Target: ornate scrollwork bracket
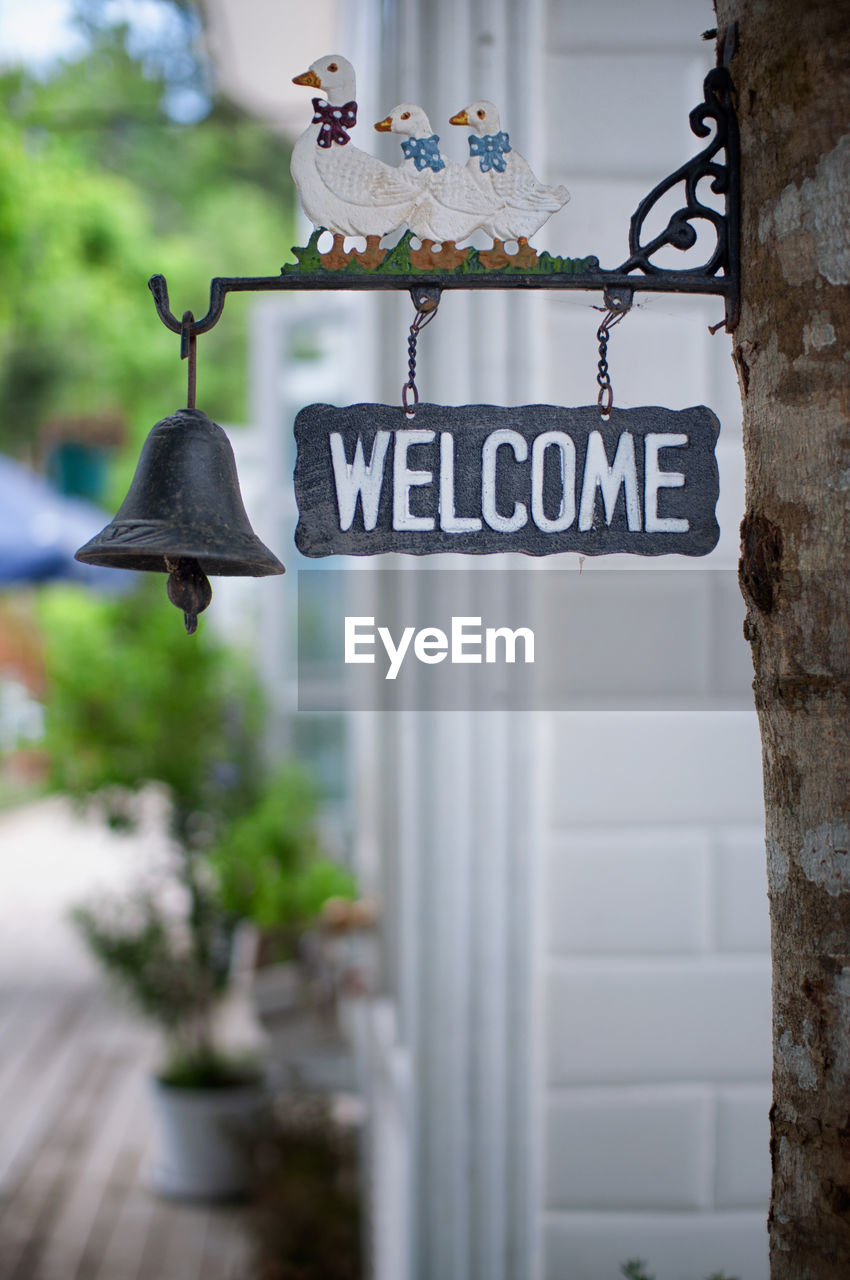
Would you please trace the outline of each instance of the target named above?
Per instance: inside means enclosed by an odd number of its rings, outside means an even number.
[[[618,270],[625,273],[640,272],[664,281],[677,292],[677,281],[688,282],[696,276],[707,281],[719,279],[727,283],[727,328],[732,328],[737,318],[738,302],[739,238],[738,222],[739,147],[737,121],[732,100],[733,90],[731,77],[726,67],[717,67],[704,80],[704,102],[692,110],[689,117],[692,131],[699,137],[713,136],[704,149],[657,185],[640,203],[630,222],[629,239],[630,256]],[[659,266],[651,260],[666,247],[686,252],[697,246],[699,222],[710,227],[710,253],[700,266],[681,269]],[[645,224],[659,202],[680,184],[684,187],[684,204],[671,215],[664,229],[645,243],[641,241]],[[706,203],[700,194],[700,185],[707,182],[711,193],[725,197],[723,210]]]

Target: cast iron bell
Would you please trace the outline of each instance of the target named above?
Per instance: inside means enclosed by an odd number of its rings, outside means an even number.
[[[76,553],[77,560],[94,565],[169,573],[168,592],[170,600],[184,611],[187,632],[194,633],[198,616],[209,604],[213,593],[205,575],[256,577],[284,573],[284,566],[253,532],[242,501],[232,447],[224,431],[199,409],[183,409],[156,424],[145,443],[129,490],[113,521]]]

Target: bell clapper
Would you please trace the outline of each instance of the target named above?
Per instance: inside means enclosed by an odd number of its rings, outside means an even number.
[[[169,575],[167,590],[169,599],[173,604],[184,612],[184,620],[187,634],[192,635],[197,630],[198,614],[204,611],[212,600],[212,586],[195,558],[181,557],[174,559],[165,556],[165,565]]]

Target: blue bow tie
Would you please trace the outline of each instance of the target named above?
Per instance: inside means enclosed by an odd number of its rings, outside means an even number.
[[[412,159],[418,172],[430,167],[436,173],[445,167],[445,163],[440,154],[438,146],[439,140],[439,135],[432,135],[427,138],[409,138],[402,141],[401,146],[406,159]]]
[[[501,131],[497,134],[480,136],[473,134],[469,136],[470,155],[480,157],[480,168],[483,173],[492,169],[499,172],[504,172],[506,167],[505,154],[511,151],[508,133]]]

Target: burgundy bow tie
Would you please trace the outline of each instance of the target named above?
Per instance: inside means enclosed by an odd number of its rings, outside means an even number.
[[[322,123],[317,140],[319,147],[328,148],[334,143],[344,145],[351,140],[345,128],[351,128],[356,124],[357,110],[357,103],[353,100],[341,106],[331,106],[329,102],[319,98],[313,98],[314,115],[312,123]]]

